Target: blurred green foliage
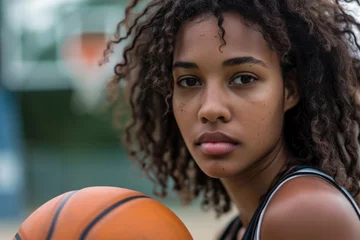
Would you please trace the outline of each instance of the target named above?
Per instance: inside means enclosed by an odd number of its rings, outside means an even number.
[[[35,145],[52,145],[60,147],[83,148],[95,146],[98,147],[120,147],[120,137],[121,133],[117,132],[112,126],[112,114],[110,109],[105,109],[101,112],[97,114],[77,114],[71,107],[71,103],[72,91],[42,91],[36,92],[26,92],[18,93],[20,100],[23,118],[25,139],[28,144]]]

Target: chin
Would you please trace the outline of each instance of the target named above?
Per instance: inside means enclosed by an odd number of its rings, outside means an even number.
[[[239,174],[240,171],[237,171],[237,169],[234,165],[230,163],[225,160],[211,160],[207,159],[206,161],[202,162],[198,162],[198,164],[201,170],[208,176],[212,178],[220,179],[225,178],[230,178],[235,176]]]

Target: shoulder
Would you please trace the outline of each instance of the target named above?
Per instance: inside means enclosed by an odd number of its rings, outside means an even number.
[[[315,239],[340,240],[345,239],[351,240],[360,239],[360,221],[348,199],[336,188],[326,181],[319,177],[299,177],[291,180],[285,183],[274,196],[266,210],[261,228],[261,240],[286,239],[298,240],[302,239],[306,239],[310,240]]]

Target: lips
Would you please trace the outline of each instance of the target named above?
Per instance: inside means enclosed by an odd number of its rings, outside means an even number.
[[[233,138],[226,134],[222,132],[216,131],[218,132],[206,132],[200,135],[197,140],[196,143],[198,145],[204,143],[214,143],[223,142],[235,144],[238,144],[239,142]]]
[[[235,148],[239,145],[239,141],[238,141],[226,134],[222,132],[216,131],[218,132],[206,132],[200,135],[196,141],[196,145],[199,147],[202,152],[208,155],[218,156],[223,155],[225,155],[235,150]]]

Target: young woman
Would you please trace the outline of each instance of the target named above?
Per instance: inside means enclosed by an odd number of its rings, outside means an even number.
[[[123,60],[115,68],[116,76],[109,86],[111,90],[116,90],[120,81],[125,81],[130,90],[129,99],[132,115],[126,130],[126,142],[130,155],[139,161],[140,165],[157,186],[161,196],[166,196],[171,179],[175,190],[189,201],[201,196],[203,207],[213,209],[220,215],[228,212],[233,203],[240,214],[226,229],[218,239],[306,240],[356,240],[360,239],[360,211],[356,200],[359,194],[359,124],[360,120],[358,92],[360,77],[360,46],[357,40],[360,25],[345,9],[347,3],[360,1],[299,0],[157,0],[141,2],[133,0],[126,10],[126,17],[118,26],[116,38],[109,43],[105,58],[110,53],[113,45],[124,42],[128,44],[123,53]]]

